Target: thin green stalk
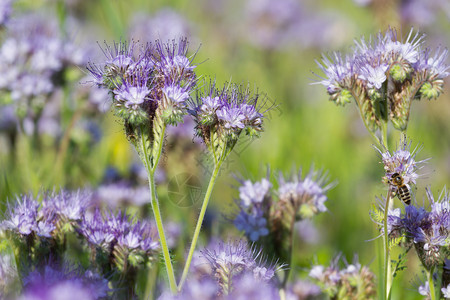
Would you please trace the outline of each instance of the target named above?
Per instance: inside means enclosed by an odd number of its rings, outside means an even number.
[[[387,138],[388,140],[387,131],[387,126],[388,128],[387,120],[385,123],[383,120],[381,128],[382,130],[382,144],[386,150],[387,148],[388,150],[388,143]]]
[[[191,262],[199,235],[202,224],[205,214],[209,201],[219,170],[224,159],[220,159],[215,165],[203,202],[199,217],[197,222],[189,252],[186,262],[178,288],[179,292],[181,290],[185,281],[187,277]]]
[[[390,186],[389,188],[388,194],[387,196],[385,206],[383,225],[384,227],[384,259],[385,257],[384,266],[384,275],[385,299],[390,299],[390,293],[392,282],[391,260],[390,260],[389,237],[387,225],[389,206],[392,191]]]
[[[141,155],[148,174],[149,187],[151,194],[151,205],[154,215],[160,241],[161,248],[163,252],[163,256],[168,277],[170,288],[172,292],[176,293],[177,290],[176,281],[168,247],[165,235],[164,230],[163,224],[159,207],[159,204],[156,192],[156,188],[154,178],[155,174],[155,170],[160,158],[162,150],[162,146],[158,150],[157,155],[154,161],[154,168],[151,167],[149,159],[149,155],[145,144],[145,140],[142,135],[140,138]],[[163,127],[162,131],[160,144],[162,145],[163,142],[165,127]]]
[[[431,300],[435,300],[436,298],[436,294],[434,286],[433,277],[433,275],[435,267],[433,265],[428,272],[427,270],[427,278],[429,286],[430,292],[430,294]]]

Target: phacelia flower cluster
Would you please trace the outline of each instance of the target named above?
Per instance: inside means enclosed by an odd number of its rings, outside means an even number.
[[[369,268],[361,265],[358,261],[357,257],[355,257],[353,263],[349,264],[344,260],[345,264],[345,268],[339,268],[340,256],[337,256],[331,263],[329,267],[326,267],[322,265],[316,265],[312,267],[309,273],[309,276],[314,279],[323,292],[328,294],[331,299],[338,296],[351,299],[353,298],[370,299],[374,299],[376,295],[375,275],[371,272]]]
[[[0,71],[2,75],[0,82],[0,88],[2,92],[8,93],[18,112],[19,117],[23,118],[28,115],[38,115],[42,109],[46,99],[60,87],[63,83],[61,76],[68,68],[83,65],[87,62],[87,50],[78,47],[66,40],[58,29],[57,21],[47,16],[35,14],[28,14],[9,20],[6,30],[6,35],[0,48]]]
[[[239,188],[239,192],[240,204],[239,202],[240,211],[236,217],[234,223],[237,229],[245,232],[249,239],[254,242],[258,240],[260,237],[268,235],[269,231],[267,226],[268,208],[270,208],[270,204],[265,202],[271,201],[269,192],[272,185],[265,177],[260,182],[253,183],[249,180],[244,181],[242,186]]]
[[[43,195],[42,203],[39,202],[37,198],[30,195],[26,195],[17,197],[15,205],[9,207],[6,219],[1,223],[2,227],[6,230],[24,237],[36,235],[43,238],[53,238],[60,233],[69,230],[79,222],[90,204],[91,198],[90,193],[86,191],[78,191],[70,192],[62,190],[58,193],[54,193]]]
[[[220,287],[219,295],[227,295],[233,290],[234,284],[234,279],[246,273],[251,273],[253,278],[260,282],[269,282],[273,277],[279,268],[276,267],[275,264],[268,264],[263,257],[262,251],[248,246],[246,242],[242,241],[231,243],[219,243],[201,251],[203,255],[208,261],[212,271],[211,276],[216,279]]]
[[[322,58],[322,62],[318,63],[324,75],[317,83],[324,85],[327,89],[330,99],[338,105],[344,105],[354,98],[361,112],[361,116],[369,129],[374,132],[381,127],[381,122],[390,119],[396,129],[405,131],[407,127],[412,100],[421,98],[436,99],[443,90],[443,79],[449,75],[449,66],[446,62],[448,54],[448,49],[438,49],[433,52],[428,48],[423,48],[424,36],[411,30],[405,41],[398,38],[397,33],[394,29],[388,29],[383,36],[381,32],[367,41],[363,38],[359,41],[355,41],[354,53],[344,56],[337,52]]]
[[[259,103],[260,95],[252,93],[248,87],[244,87],[226,83],[222,89],[217,88],[215,82],[211,82],[203,91],[198,93],[196,101],[192,101],[190,112],[196,123],[196,135],[200,137],[214,155],[216,161],[223,159],[230,153],[238,140],[242,132],[252,137],[258,136],[263,129],[263,114],[259,111],[262,104]]]
[[[240,210],[234,217],[234,224],[237,229],[243,231],[249,240],[257,243],[268,257],[277,257],[280,264],[289,264],[295,227],[298,221],[312,218],[316,214],[327,211],[325,204],[327,200],[326,192],[333,187],[333,183],[328,183],[327,175],[312,168],[303,179],[301,169],[298,174],[286,180],[281,174],[278,183],[278,189],[273,189],[272,183],[266,178],[254,183],[249,180],[242,180],[239,189],[239,198],[236,202]]]
[[[159,242],[155,237],[155,230],[149,222],[132,220],[125,212],[120,211],[116,213],[111,212],[103,214],[100,210],[96,209],[93,214],[88,214],[84,216],[79,228],[79,232],[86,240],[91,247],[113,259],[113,262],[122,272],[126,267],[128,263],[134,266],[144,262],[147,260],[152,261],[155,257],[159,250]]]
[[[311,169],[309,173],[302,179],[301,169],[298,175],[294,176],[289,180],[287,180],[280,174],[278,193],[279,201],[285,205],[289,204],[292,205],[301,218],[309,218],[321,212],[327,211],[325,204],[327,200],[326,192],[333,187],[333,184],[327,184],[327,174]]]
[[[293,217],[296,221],[301,219],[310,218],[316,214],[327,211],[325,204],[327,198],[326,193],[333,185],[327,183],[326,174],[312,170],[302,179],[301,171],[297,176],[293,176],[292,180],[286,180],[280,173],[279,186],[277,191],[271,193],[272,184],[265,178],[258,182],[252,183],[250,180],[242,181],[242,186],[239,187],[239,198],[238,205],[240,210],[233,221],[237,229],[244,231],[247,237],[254,242],[266,236],[271,232],[277,231],[276,227],[282,223],[288,223]],[[278,196],[273,199],[272,194]]]
[[[427,196],[431,206],[428,210],[423,207],[411,205],[405,207],[404,213],[399,208],[389,211],[388,216],[388,233],[390,238],[399,241],[401,237],[406,247],[413,244],[424,267],[428,270],[433,266],[436,266],[443,262],[448,255],[448,250],[450,238],[450,199],[449,194],[444,191],[436,201],[431,191],[427,189]],[[378,217],[373,220],[379,225],[382,232],[382,220]]]
[[[164,123],[175,125],[180,122],[187,111],[187,99],[196,82],[195,67],[187,56],[188,46],[187,39],[181,39],[177,42],[175,41],[164,43],[158,40],[154,44],[140,45],[134,42],[127,43],[123,42],[115,43],[113,47],[107,46],[104,50],[107,60],[101,65],[90,63],[88,69],[98,85],[110,91],[115,113],[124,119],[126,123],[132,126],[138,126],[153,120],[155,116],[162,118]]]

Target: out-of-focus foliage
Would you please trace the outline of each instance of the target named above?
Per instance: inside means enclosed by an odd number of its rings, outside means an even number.
[[[236,184],[233,172],[255,181],[265,176],[266,166],[288,173],[294,167],[314,165],[328,170],[330,177],[338,181],[338,185],[328,192],[327,211],[314,219],[313,238],[308,236],[306,226],[299,227],[300,234],[295,237],[291,276],[304,277],[314,261],[326,266],[338,252],[349,259],[357,252],[361,264],[368,265],[378,277],[383,263],[375,259],[382,246],[381,239],[371,240],[380,234],[370,218],[369,212],[376,197],[386,192],[380,178],[385,174],[355,106],[336,108],[322,87],[311,84],[320,71],[314,60],[320,58],[322,52],[341,50],[347,53],[354,39],[387,30],[388,25],[397,28],[399,35],[405,36],[412,25],[427,35],[427,45],[450,47],[450,12],[444,1],[410,0],[357,1],[267,0],[195,0],[191,1],[99,0],[16,0],[9,21],[19,16],[36,12],[44,16],[55,16],[54,25],[60,28],[59,37],[70,40],[74,46],[87,49],[86,58],[94,61],[103,54],[96,43],[135,39],[143,42],[188,36],[192,53],[196,51],[197,74],[214,76],[219,85],[231,79],[235,82],[249,82],[267,95],[269,101],[275,105],[265,119],[265,132],[258,140],[240,141],[224,165],[214,190],[202,233],[201,244],[205,245],[212,236],[238,234],[223,215],[235,212],[234,200],[239,196],[231,186]],[[133,165],[139,160],[126,139],[121,124],[112,114],[89,106],[95,102],[101,108],[106,106],[107,97],[94,98],[86,71],[82,64],[75,63],[65,70],[63,88],[49,93],[45,105],[57,102],[49,117],[57,133],[41,131],[35,117],[39,109],[26,113],[31,121],[17,119],[18,108],[10,106],[14,100],[3,91],[0,96],[0,205],[2,213],[17,193],[37,192],[56,186],[75,188],[88,186],[101,187],[96,194],[98,201],[113,207],[139,204],[118,195],[124,186],[137,194],[146,180]],[[182,267],[183,250],[191,237],[210,169],[208,163],[200,157],[206,152],[200,140],[193,139],[193,125],[189,128],[169,128],[158,189],[163,215],[182,225],[178,244],[173,244],[176,270]],[[425,167],[426,176],[420,178],[413,193],[419,204],[423,202],[427,184],[435,193],[450,181],[450,83],[447,77],[444,92],[437,100],[416,102],[411,110],[407,135],[417,144],[424,144],[418,159],[432,157]],[[400,272],[394,280],[393,299],[421,299],[415,287],[420,271],[418,258],[409,255],[407,272]],[[8,36],[8,20],[4,25],[0,4],[0,37],[3,46]],[[391,146],[398,141],[399,133],[391,128]],[[113,184],[120,184],[122,188],[111,191]],[[403,207],[397,198],[393,206]],[[270,178],[276,181],[278,177],[273,173]],[[118,198],[113,204],[111,194]]]

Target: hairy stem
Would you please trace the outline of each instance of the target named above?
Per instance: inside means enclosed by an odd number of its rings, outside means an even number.
[[[150,163],[148,150],[146,144],[146,137],[142,136],[144,131],[141,129],[140,145],[141,159],[142,159],[148,174],[149,186],[151,194],[151,205],[157,227],[159,238],[169,282],[170,288],[172,292],[176,293],[177,290],[176,285],[176,281],[168,247],[164,231],[163,223],[159,207],[159,203],[156,192],[155,180],[155,170],[161,156],[162,146],[159,147],[157,154],[153,161],[153,169]],[[160,145],[162,145],[164,137],[165,126],[163,126],[161,135]]]
[[[214,185],[220,168],[223,161],[223,159],[215,163],[215,165],[208,187],[204,198],[199,217],[197,221],[188,256],[186,262],[178,288],[179,292],[181,290],[185,281],[187,277],[190,266],[192,259],[196,246],[202,224],[206,211],[212,191]]]
[[[435,300],[436,298],[436,294],[434,286],[433,277],[434,269],[435,269],[434,265],[430,268],[429,272],[427,269],[427,278],[429,286],[430,292],[430,298],[431,300]]]
[[[385,258],[384,265],[384,277],[385,299],[390,299],[390,293],[392,282],[392,275],[390,255],[389,241],[388,224],[387,225],[388,219],[389,204],[391,196],[392,190],[393,188],[389,187],[388,195],[387,195],[386,199],[383,224],[384,228],[384,260]]]

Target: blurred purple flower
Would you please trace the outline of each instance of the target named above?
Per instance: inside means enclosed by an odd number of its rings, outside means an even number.
[[[250,272],[257,281],[264,282],[269,282],[279,269],[273,264],[268,264],[262,256],[262,251],[255,248],[250,248],[246,242],[242,241],[238,241],[233,243],[224,243],[220,242],[205,249],[201,252],[208,261],[211,267],[213,274],[210,275],[217,280],[222,289],[222,293],[227,294],[233,289],[232,279],[236,276]]]
[[[13,0],[3,0],[0,4],[0,26],[4,26],[7,22],[12,12],[12,8]]]
[[[112,183],[99,186],[94,193],[94,197],[95,201],[105,204],[112,208],[115,208],[124,205],[130,205],[141,206],[149,202],[151,197],[149,192],[148,187],[143,186],[133,187],[127,183],[121,182],[116,183]]]
[[[292,300],[296,299],[300,300],[315,299],[315,297],[317,297],[322,294],[320,287],[316,285],[309,281],[303,280],[297,280],[289,287],[286,299],[292,299]]]
[[[268,193],[272,185],[265,177],[261,181],[253,183],[249,180],[244,181],[242,186],[239,187],[239,197],[241,201],[241,205],[246,208],[254,204],[262,203],[264,198]]]
[[[158,11],[152,16],[140,13],[133,16],[128,35],[135,40],[139,40],[145,43],[148,42],[152,42],[156,40],[168,40],[177,39],[182,36],[191,37],[192,27],[190,23],[182,15],[170,8],[165,8]]]
[[[16,299],[19,300],[75,300],[84,299],[89,300],[100,299],[106,297],[109,290],[108,282],[97,274],[90,271],[86,271],[70,270],[66,268],[61,270],[55,269],[51,266],[47,265],[41,270],[36,270],[27,275],[24,279],[25,287],[22,294]]]
[[[250,240],[254,242],[258,240],[261,236],[265,236],[269,234],[269,231],[267,227],[267,220],[261,215],[261,211],[252,210],[256,213],[248,213],[242,210],[241,210],[234,220],[234,224],[239,231],[244,231]]]
[[[441,288],[442,296],[447,299],[450,299],[450,284],[449,284],[445,287],[443,287]]]
[[[9,205],[7,215],[8,217],[1,223],[3,228],[17,233],[23,235],[30,235],[33,231],[37,231],[37,227],[38,223],[37,219],[38,211],[40,204],[30,195],[26,195],[22,196],[17,196],[15,206]]]
[[[288,181],[280,174],[278,193],[279,201],[286,201],[292,203],[297,210],[298,208],[298,213],[304,218],[310,217],[318,213],[328,211],[324,204],[327,200],[326,192],[333,187],[335,183],[327,183],[327,174],[320,171],[315,171],[312,167],[308,174],[302,179],[301,169],[298,175],[294,176]]]
[[[209,277],[205,277],[201,279],[193,279],[187,280],[185,284],[183,285],[183,289],[176,295],[169,291],[161,295],[157,300],[198,300],[196,299],[210,300],[221,299],[218,294],[219,290],[219,287],[216,281]]]
[[[233,284],[233,288],[230,294],[225,299],[234,300],[259,299],[262,300],[274,300],[279,299],[279,293],[277,287],[273,283],[269,282],[263,280],[262,282],[251,273],[245,272],[245,273],[235,278]]]

